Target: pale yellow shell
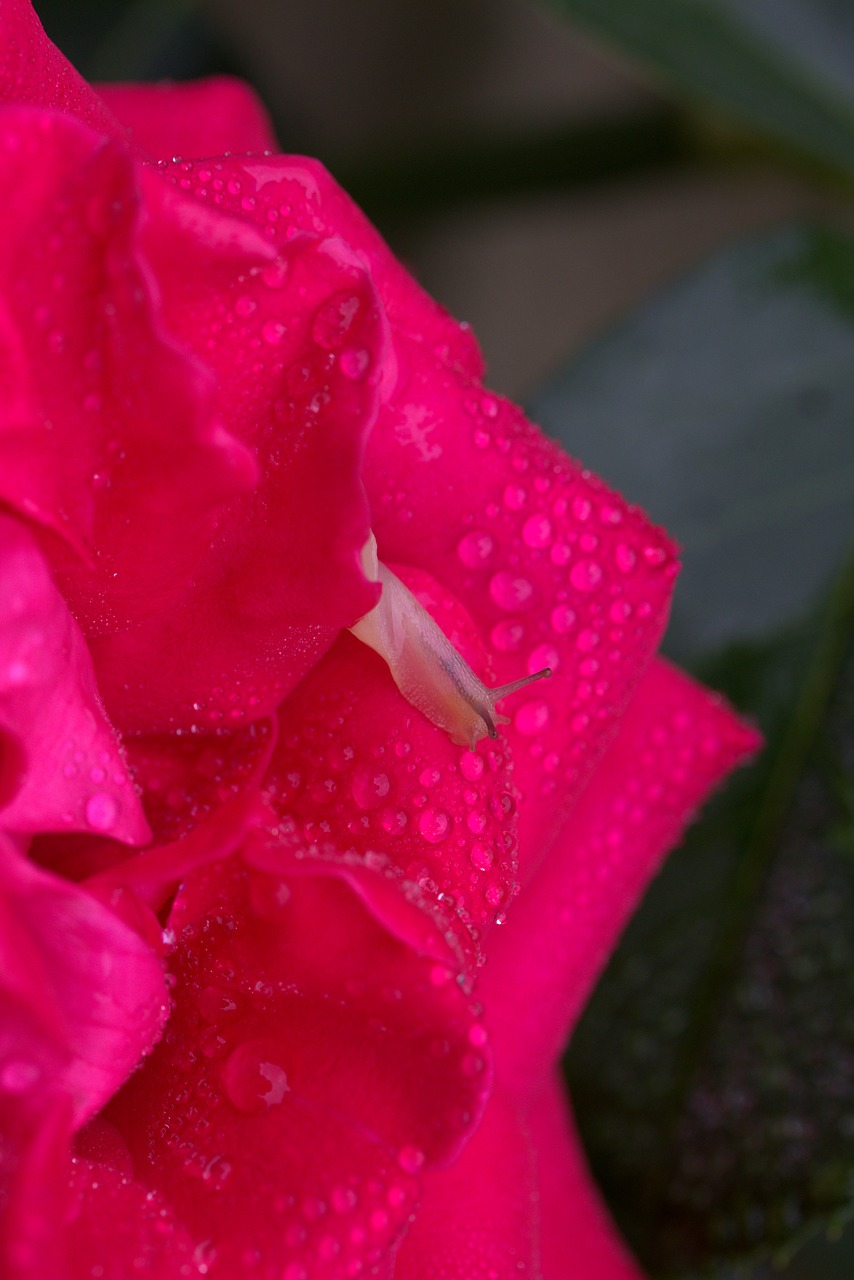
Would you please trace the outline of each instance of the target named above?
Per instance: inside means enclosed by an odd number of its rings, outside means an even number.
[[[497,737],[497,725],[508,720],[496,711],[496,703],[513,692],[551,674],[549,668],[492,690],[482,682],[454,647],[433,619],[396,575],[378,560],[375,541],[372,535],[362,555],[366,574],[382,585],[382,595],[378,605],[351,628],[352,633],[380,654],[385,660],[397,685],[404,697],[433,723],[448,732],[454,742],[473,749],[481,737]]]

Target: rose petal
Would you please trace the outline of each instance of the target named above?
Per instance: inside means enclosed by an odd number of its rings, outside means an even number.
[[[125,842],[143,843],[151,836],[115,733],[104,714],[84,638],[53,582],[31,534],[15,520],[0,516],[0,732],[14,748],[13,761],[21,767],[10,769],[0,789],[0,827],[23,834],[41,830],[99,832]]]
[[[521,412],[438,362],[429,348],[397,333],[394,340],[401,373],[392,401],[382,410],[367,454],[366,479],[380,555],[426,568],[465,603],[484,640],[499,684],[549,666],[553,675],[516,695],[499,708],[513,721],[502,733],[513,748],[517,783],[522,793],[520,843],[521,879],[527,878],[595,767],[644,668],[656,648],[666,620],[675,566],[670,542],[643,515],[570,460],[526,421]]]
[[[480,387],[481,361],[470,334],[424,294],[394,258],[370,224],[319,164],[299,158],[282,158],[259,165],[237,165],[240,189],[224,199],[224,207],[238,214],[248,196],[249,215],[261,221],[272,209],[285,210],[288,229],[341,235],[368,261],[391,326],[392,350],[382,379],[383,403],[368,443],[364,475],[381,559],[425,569],[466,604],[488,648],[498,684],[546,665],[555,668],[554,678],[507,705],[520,785],[528,802],[523,813],[522,857],[536,861],[593,770],[664,628],[675,569],[673,545],[643,515],[568,458],[524,419],[522,413]],[[198,191],[197,166],[191,166],[185,179]]]
[[[563,1083],[556,1074],[548,1077],[527,1118],[536,1154],[542,1280],[642,1280],[642,1274],[619,1237],[592,1179],[570,1114]]]
[[[67,1176],[71,1123],[69,1099],[61,1094],[43,1099],[37,1111],[23,1112],[14,1094],[0,1090],[0,1273],[8,1280],[70,1280],[63,1235],[59,1225],[63,1222],[68,1204]]]
[[[100,639],[92,645],[108,705],[121,705],[121,724],[138,732],[183,725],[208,728],[246,723],[270,712],[346,627],[374,605],[378,591],[361,573],[360,553],[370,525],[360,472],[364,439],[374,419],[385,354],[385,322],[363,263],[338,242],[305,235],[287,236],[288,210],[277,201],[274,163],[258,161],[250,178],[235,161],[221,160],[177,169],[188,192],[214,203],[231,184],[257,220],[274,211],[281,222],[264,224],[280,238],[278,260],[259,272],[239,271],[194,249],[171,232],[146,235],[146,251],[163,287],[163,317],[171,333],[215,371],[223,422],[257,457],[262,479],[254,491],[221,511],[215,535],[184,596],[134,630]],[[197,642],[200,619],[204,619],[204,645]],[[206,204],[187,201],[210,219]],[[254,224],[242,223],[254,235]]]
[[[156,159],[170,160],[174,157],[216,156],[228,152],[250,152],[276,149],[275,136],[266,110],[250,86],[231,76],[221,75],[185,83],[163,82],[155,84],[102,84],[97,86],[98,93],[113,115],[126,127],[137,144]]]
[[[538,1202],[534,1160],[527,1128],[516,1110],[496,1091],[473,1138],[452,1167],[425,1176],[422,1197],[414,1221],[405,1236],[394,1272],[395,1280],[507,1280],[511,1277],[539,1280],[537,1237]],[[574,1202],[566,1202],[565,1215],[574,1213]]]
[[[262,1261],[258,1275],[281,1276],[285,1263],[318,1278],[346,1273],[346,1265],[371,1265],[393,1247],[413,1208],[421,1168],[452,1157],[479,1111],[488,1073],[469,1003],[450,973],[403,945],[370,915],[339,874],[323,874],[282,848],[278,876],[231,863],[191,875],[172,912],[175,1011],[166,1038],[107,1112],[130,1146],[139,1176],[163,1193],[197,1240],[210,1240],[223,1275],[233,1275],[254,1250]]]
[[[481,355],[470,330],[453,319],[443,307],[422,290],[388,248],[375,228],[319,161],[301,156],[279,156],[259,162],[232,160],[220,175],[227,179],[222,189],[214,191],[199,175],[211,166],[168,165],[161,168],[177,182],[187,179],[195,193],[205,200],[215,199],[222,208],[235,215],[248,217],[273,230],[279,244],[299,230],[315,236],[341,238],[367,263],[392,325],[417,335],[439,358],[477,378],[484,371]],[[386,386],[393,382],[393,367],[385,371]]]
[[[125,1280],[127,1276],[142,1275],[151,1280],[182,1280],[207,1273],[203,1268],[213,1259],[204,1242],[195,1243],[162,1198],[127,1175],[103,1163],[82,1159],[78,1155],[70,1169],[70,1201],[65,1220],[65,1244],[69,1265],[69,1280],[91,1280],[95,1275],[107,1280]],[[38,1272],[32,1280],[44,1280],[45,1272]]]
[[[21,936],[27,949],[29,977],[22,984],[20,962],[11,963],[12,947],[0,952],[0,997],[5,1007],[0,1053],[0,1095],[14,1095],[17,1109],[24,1111],[40,1108],[47,1097],[61,1093],[72,1098],[72,1122],[77,1126],[95,1112],[119,1087],[158,1038],[167,1013],[168,1000],[161,966],[144,941],[90,894],[33,866],[10,848],[0,847],[0,883],[5,937]]]
[[[3,39],[0,43],[0,102],[33,104],[69,113],[107,136],[123,136],[123,130],[98,96],[47,37],[29,0],[3,0]]]
[[[213,414],[211,375],[164,332],[158,293],[140,246],[140,196],[135,169],[127,153],[67,117],[21,108],[0,110],[0,167],[5,191],[0,242],[0,284],[7,313],[0,335],[14,379],[11,395],[0,397],[0,494],[12,506],[65,541],[44,537],[44,549],[86,634],[115,630],[169,606],[182,591],[210,540],[216,508],[255,480],[254,460],[245,448],[225,433]],[[197,216],[191,226],[172,189],[160,185],[147,200],[147,235],[200,240],[209,230]],[[208,257],[227,261],[234,275],[267,261],[267,249],[251,229],[237,223],[229,245],[204,244]]]
[[[340,848],[379,859],[396,868],[477,935],[505,906],[516,890],[517,815],[511,756],[503,742],[482,744],[475,753],[455,744],[401,697],[383,660],[351,636],[344,636],[284,703],[280,713],[280,740],[268,772],[268,787],[282,824],[311,841],[330,839]],[[409,580],[453,638],[465,635],[466,617],[458,603],[432,583],[432,598],[425,574]]]
[[[618,734],[543,866],[494,944],[482,981],[482,994],[494,1036],[498,1077],[513,1097],[528,1097],[559,1054],[587,997],[647,883],[711,789],[760,744],[758,735],[736,718],[724,702],[664,662],[652,663],[627,711]]]

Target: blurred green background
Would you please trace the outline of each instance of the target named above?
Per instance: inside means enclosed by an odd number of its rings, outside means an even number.
[[[854,1268],[854,918],[854,9],[849,0],[372,0],[35,0],[48,33],[90,79],[153,79],[230,71],[251,80],[273,113],[283,149],[317,154],[360,202],[425,286],[479,334],[495,388],[523,400],[549,431],[677,535],[686,559],[666,650],[757,718],[769,743],[761,760],[720,797],[658,879],[601,984],[567,1057],[567,1071],[591,1160],[613,1210],[651,1276],[851,1280]]]

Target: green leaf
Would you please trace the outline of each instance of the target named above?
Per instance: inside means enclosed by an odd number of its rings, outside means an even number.
[[[672,529],[684,544],[686,568],[677,590],[671,651],[756,718],[767,738],[766,751],[715,802],[651,889],[581,1022],[567,1061],[572,1091],[595,1171],[637,1253],[653,1275],[771,1278],[751,1262],[756,1255],[784,1260],[811,1231],[841,1228],[854,1213],[854,565],[850,553],[854,522],[854,243],[828,231],[796,229],[764,236],[728,250],[648,304],[615,334],[591,348],[533,404],[533,413],[573,451]],[[822,1263],[815,1273],[829,1280],[841,1273]]]
[[[612,41],[690,97],[720,108],[753,128],[850,173],[854,168],[854,10],[847,0],[557,0],[562,10],[595,33]]]
[[[851,531],[854,508],[854,241],[828,231],[795,228],[752,239],[724,252],[641,308],[621,329],[591,348],[530,403],[530,413],[566,446],[669,529],[683,547],[684,571],[679,581],[667,646],[669,653],[689,665],[733,642],[763,642],[814,608],[841,567]]]
[[[671,862],[629,930],[577,1032],[567,1063],[572,1089],[593,1165],[640,1256],[655,1275],[745,1275],[733,1265],[764,1253],[784,1259],[812,1229],[841,1226],[854,1212],[854,564],[844,572],[818,626],[808,622],[782,641],[732,654],[716,667],[717,683],[746,691],[769,733],[765,759],[723,795]]]

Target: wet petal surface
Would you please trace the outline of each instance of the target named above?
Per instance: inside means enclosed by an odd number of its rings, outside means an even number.
[[[523,1099],[530,1095],[561,1051],[591,989],[648,882],[712,788],[759,746],[759,737],[718,698],[659,659],[650,668],[627,711],[619,733],[556,842],[542,869],[495,942],[482,978],[482,993],[495,1039],[497,1074],[513,1096]]]

